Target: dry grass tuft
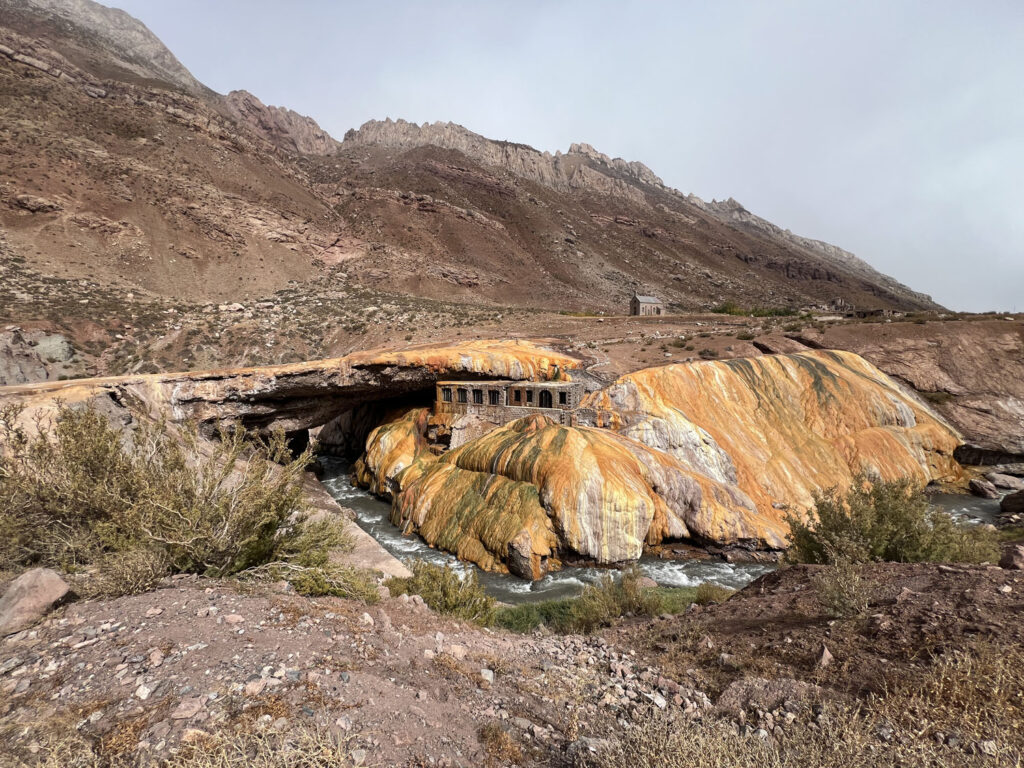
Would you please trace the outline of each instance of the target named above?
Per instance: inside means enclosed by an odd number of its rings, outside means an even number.
[[[921,673],[894,681],[884,695],[870,697],[857,706],[828,706],[815,723],[799,721],[787,727],[781,737],[762,738],[749,731],[742,735],[734,722],[710,719],[700,723],[654,709],[648,718],[608,743],[597,755],[582,755],[575,768],[798,768],[809,765],[818,768],[956,768],[968,766],[1010,768],[1024,767],[1024,651],[1016,647],[981,646],[940,657]]]
[[[519,763],[522,759],[522,750],[511,734],[507,731],[497,721],[491,721],[480,727],[478,731],[478,737],[489,757],[488,763],[492,765],[498,765],[514,763]]]

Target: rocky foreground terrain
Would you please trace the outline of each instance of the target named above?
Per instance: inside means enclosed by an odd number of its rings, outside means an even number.
[[[991,567],[888,565],[874,571],[869,621],[836,622],[823,613],[811,585],[812,569],[790,569],[762,578],[721,606],[694,607],[684,615],[631,621],[592,636],[515,635],[481,629],[435,615],[416,597],[386,598],[373,608],[340,599],[307,599],[282,590],[184,577],[169,580],[154,592],[106,601],[76,602],[59,609],[41,623],[0,641],[0,726],[5,754],[30,758],[62,741],[93,743],[106,760],[154,758],[236,729],[282,732],[318,727],[340,735],[349,764],[391,766],[572,765],[633,729],[669,713],[712,733],[721,727],[742,741],[772,745],[810,737],[836,748],[856,735],[837,731],[840,707],[918,683],[927,675],[929,655],[975,643],[1017,654],[1024,635],[1021,572]],[[969,684],[938,721],[923,720],[911,710],[869,723],[863,756],[874,754],[872,765],[889,765],[899,749],[927,756],[938,765],[1015,766],[1024,748],[1019,730],[998,730],[1020,717],[1019,691],[998,688],[1013,681],[988,678],[987,661],[966,670],[970,680],[947,678],[946,684]],[[993,713],[994,722],[974,722],[979,696],[1006,710]]]

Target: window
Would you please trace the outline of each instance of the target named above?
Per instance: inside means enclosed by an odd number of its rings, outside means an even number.
[[[473,400],[474,404],[483,404],[483,389],[473,389]]]
[[[493,406],[499,405],[499,395],[500,393],[496,390],[489,390],[489,404]]]
[[[528,403],[532,403],[533,401],[533,391],[528,390],[527,392],[526,390],[526,402]]]
[[[552,394],[550,390],[545,389],[540,391],[539,396],[539,407],[544,408],[549,408],[553,407],[552,398]]]
[[[452,389],[448,387],[442,388],[442,398],[443,402],[448,402],[448,403],[452,402]]]
[[[522,394],[521,390],[515,390],[514,393],[514,401],[517,403],[521,403],[522,399]]]
[[[559,394],[559,405],[567,405],[568,401],[567,392],[561,391]]]
[[[458,389],[458,403],[467,403],[468,398],[467,397],[468,394],[466,389]]]

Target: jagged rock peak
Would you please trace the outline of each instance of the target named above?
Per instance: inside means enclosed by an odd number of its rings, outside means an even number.
[[[573,143],[566,154],[542,152],[526,144],[489,139],[452,122],[417,123],[389,118],[382,121],[368,121],[359,128],[346,131],[344,143],[372,144],[403,149],[431,145],[458,151],[481,163],[505,168],[513,173],[557,189],[585,188],[633,197],[643,195],[638,188],[627,189],[632,181],[665,189],[662,180],[643,164],[610,157],[586,143]]]
[[[286,108],[266,105],[254,95],[244,90],[237,90],[229,93],[224,98],[225,103],[231,113],[240,121],[282,150],[299,154],[326,155],[334,152],[341,144],[331,136],[313,119]]]
[[[598,151],[588,143],[572,143],[569,149],[568,155],[581,155],[600,164],[627,174],[638,180],[656,187],[665,187],[663,181],[652,170],[642,163],[637,161],[626,161],[621,158],[611,158],[607,155]]]
[[[140,21],[120,9],[110,8],[90,0],[0,0],[0,9],[12,17],[17,15],[47,22],[65,34],[77,32],[82,43],[98,43],[111,55],[118,66],[142,78],[164,81],[194,94],[209,92],[153,33]]]

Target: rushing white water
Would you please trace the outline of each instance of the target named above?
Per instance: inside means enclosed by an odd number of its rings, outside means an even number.
[[[355,511],[358,524],[369,533],[389,552],[400,559],[419,559],[442,565],[447,565],[465,573],[477,567],[458,560],[454,555],[430,547],[417,535],[405,535],[389,521],[390,504],[351,484],[349,464],[337,459],[322,456],[319,461],[323,468],[322,483],[340,504]],[[757,577],[772,570],[774,566],[759,564],[732,564],[716,560],[667,560],[645,557],[639,563],[641,570],[660,585],[673,587],[694,586],[707,582],[735,589],[741,588]],[[518,603],[553,599],[577,595],[587,583],[594,583],[607,569],[569,566],[532,583],[510,575],[491,573],[477,570],[480,581],[491,595],[505,603]],[[931,503],[961,520],[984,522],[992,520],[998,511],[999,502],[952,494],[935,494],[930,497]]]
[[[323,468],[321,482],[340,504],[355,511],[358,524],[375,538],[386,550],[400,559],[414,558],[452,567],[466,573],[475,566],[458,560],[454,555],[430,547],[417,535],[405,535],[389,521],[390,505],[351,483],[348,463],[322,456],[319,460]],[[566,567],[533,583],[511,575],[491,573],[477,570],[480,581],[491,595],[504,602],[517,603],[554,599],[578,594],[587,583],[593,583],[608,570],[590,567]],[[714,560],[661,560],[654,558],[642,558],[640,568],[661,586],[695,586],[701,583],[710,582],[735,589],[741,588],[758,576],[771,570],[772,566],[756,564],[732,564]]]

